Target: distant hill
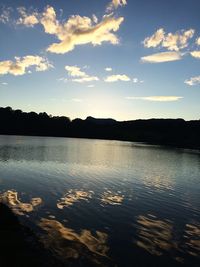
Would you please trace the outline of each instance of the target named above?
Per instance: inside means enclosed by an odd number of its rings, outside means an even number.
[[[110,118],[104,119],[106,118],[97,118],[99,119],[90,116],[86,118],[86,121],[101,125],[114,125],[116,122],[116,120]]]
[[[0,108],[0,134],[17,135],[55,136],[66,137],[89,138],[130,141],[164,145],[197,149],[200,149],[200,120],[186,121],[182,119],[158,119],[138,120],[126,121],[120,122],[110,118],[106,119],[97,119],[92,117],[88,117],[84,120],[80,119],[71,120],[67,117],[61,116],[51,116],[44,112],[38,114],[34,112],[24,112],[20,110],[14,110],[10,107]]]

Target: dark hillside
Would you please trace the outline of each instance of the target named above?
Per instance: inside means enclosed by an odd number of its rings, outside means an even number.
[[[89,138],[121,140],[139,142],[145,142],[153,144],[168,145],[172,146],[199,149],[200,147],[200,120],[192,121],[186,121],[182,119],[160,119],[138,120],[118,122],[118,121],[111,119],[97,119],[92,117],[88,117],[84,120],[80,119],[76,119],[72,121],[67,117],[61,116],[62,117],[48,115],[47,113],[23,112],[20,110],[13,110],[9,107],[4,108],[0,108],[0,134],[23,135],[53,136],[68,137]]]

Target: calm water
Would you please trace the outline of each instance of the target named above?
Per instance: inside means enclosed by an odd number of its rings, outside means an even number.
[[[86,259],[93,266],[174,266],[200,266],[200,154],[196,152],[174,149],[170,149],[127,142],[94,140],[66,138],[27,137],[15,136],[0,136],[0,186],[1,198],[10,205],[24,223],[28,225],[41,237],[47,248],[52,250],[66,262],[72,259],[77,259],[77,266],[82,266],[82,260]]]

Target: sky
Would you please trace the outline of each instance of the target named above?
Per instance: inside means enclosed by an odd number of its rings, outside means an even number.
[[[72,118],[85,118],[89,116],[100,118],[113,118],[119,120],[127,120],[157,118],[182,118],[186,120],[200,119],[200,20],[199,16],[200,0],[183,0],[179,1],[169,0],[50,0],[36,1],[26,0],[0,0],[0,106],[4,107],[8,106],[25,111],[46,112],[53,115],[63,115]]]

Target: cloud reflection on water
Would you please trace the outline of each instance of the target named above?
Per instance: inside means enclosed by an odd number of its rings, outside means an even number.
[[[138,236],[136,242],[137,246],[144,249],[153,255],[158,256],[169,254],[177,261],[187,264],[190,262],[191,257],[200,258],[200,224],[194,222],[191,224],[187,224],[183,226],[183,234],[178,238],[174,239],[175,232],[174,228],[173,223],[167,220],[162,220],[153,215],[149,214],[146,216],[141,215],[137,217],[138,229]]]
[[[157,219],[156,217],[151,215],[145,216],[140,215],[137,220],[137,222],[139,225],[139,230],[137,244],[139,247],[143,248],[149,252],[150,253],[154,255],[160,256],[161,255],[165,252],[171,250],[171,249],[176,247],[176,245],[173,241],[172,238],[172,233],[173,227],[171,223],[170,222]]]
[[[1,202],[9,206],[15,214],[22,215],[23,215],[26,213],[28,213],[34,211],[35,207],[41,204],[42,203],[42,199],[38,197],[39,198],[32,198],[30,202],[31,203],[25,203],[19,200],[18,196],[18,192],[10,190],[9,190],[1,194],[0,195],[0,202]]]
[[[73,205],[74,203],[82,200],[87,201],[92,198],[92,194],[95,192],[91,191],[75,190],[71,189],[58,201],[57,206],[60,209],[64,209],[62,208],[67,207]]]
[[[106,244],[108,236],[105,232],[96,231],[94,235],[90,230],[83,229],[79,234],[72,229],[66,227],[57,220],[51,220],[42,218],[39,224],[39,226],[47,233],[42,236],[42,241],[47,248],[52,250],[60,257],[65,260],[72,259],[77,259],[81,258],[81,260],[85,258],[86,259],[94,263],[94,266],[98,265],[101,261],[101,257],[105,258],[109,249]]]
[[[122,195],[119,193],[115,193],[111,191],[107,190],[105,193],[104,191],[101,198],[101,202],[104,204],[109,205],[121,205],[124,199],[124,195]]]
[[[200,224],[186,224],[185,236],[184,236],[186,239],[186,243],[187,249],[189,254],[196,257],[200,257]]]

